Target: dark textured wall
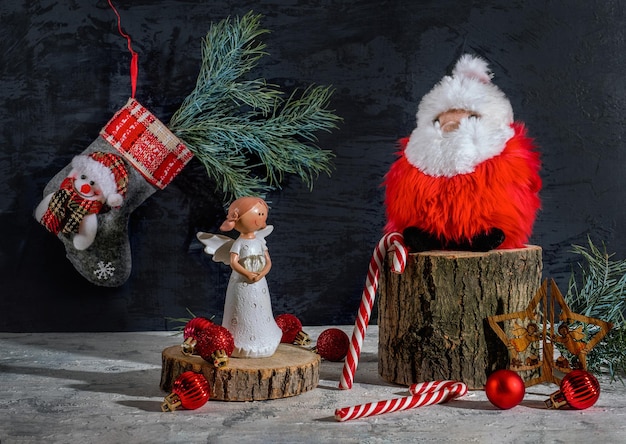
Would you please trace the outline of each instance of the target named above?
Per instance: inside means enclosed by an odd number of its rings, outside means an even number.
[[[337,153],[332,177],[321,177],[311,192],[294,179],[269,197],[275,232],[268,240],[274,264],[269,280],[275,314],[291,311],[306,324],[352,323],[358,306],[370,256],[384,225],[382,178],[395,157],[397,139],[411,133],[418,100],[448,71],[463,52],[484,56],[495,73],[494,81],[509,96],[518,120],[523,120],[542,149],[543,204],[532,241],[544,248],[544,275],[555,277],[564,291],[574,258],[569,251],[572,243],[585,244],[588,235],[622,259],[626,244],[623,176],[626,166],[623,118],[624,114],[626,49],[623,3],[619,0],[577,1],[385,1],[377,0],[153,1],[115,1],[139,58],[138,99],[166,123],[193,86],[198,71],[200,42],[211,22],[252,11],[265,15],[263,26],[273,31],[266,39],[270,54],[258,69],[260,75],[287,88],[313,83],[334,85],[333,107],[344,120],[339,130],[320,137],[320,145]],[[0,331],[78,331],[171,329],[165,318],[186,316],[186,307],[196,314],[220,317],[229,270],[205,257],[193,237],[196,231],[213,229],[221,215],[212,208],[213,190],[192,167],[135,211],[129,221],[134,271],[125,286],[114,289],[95,287],[83,280],[66,260],[63,245],[30,217],[48,180],[96,137],[97,132],[130,95],[126,41],[117,33],[115,16],[106,2],[4,0],[0,7],[0,226],[2,231],[0,265]]]

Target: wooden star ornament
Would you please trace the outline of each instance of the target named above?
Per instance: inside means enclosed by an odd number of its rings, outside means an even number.
[[[612,323],[581,315],[570,310],[554,280],[550,278],[550,298],[548,298],[548,280],[546,279],[525,310],[507,314],[488,316],[488,322],[492,329],[507,347],[509,354],[509,369],[520,373],[527,387],[543,382],[549,382],[560,385],[561,378],[554,371],[564,374],[575,368],[586,370],[586,356],[612,328]],[[561,355],[555,360],[554,343],[559,343],[570,353],[577,358],[577,363],[571,363],[565,356]]]

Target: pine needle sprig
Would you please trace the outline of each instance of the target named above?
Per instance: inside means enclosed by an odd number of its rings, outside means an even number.
[[[608,254],[605,245],[601,250],[588,238],[589,248],[573,244],[572,252],[580,255],[585,263],[578,263],[580,276],[571,273],[566,300],[567,304],[574,312],[613,323],[613,329],[587,354],[587,366],[590,371],[600,373],[603,368],[607,368],[612,379],[621,379],[621,375],[626,375],[626,321],[624,315],[626,311],[626,260],[612,260],[613,254]],[[593,330],[587,333],[594,334]]]
[[[273,187],[279,187],[286,174],[297,174],[310,189],[320,172],[331,174],[330,165],[333,155],[329,150],[311,149],[311,142],[316,142],[315,132],[331,130],[337,117],[326,109],[332,92],[329,87],[309,87],[298,97],[292,96],[270,116],[262,120],[249,120],[243,129],[234,134],[241,149],[257,157],[266,170],[266,176],[262,179]]]
[[[172,117],[168,126],[189,148],[205,167],[208,176],[216,181],[227,199],[250,195],[259,195],[280,187],[286,175],[295,174],[310,188],[320,173],[330,174],[333,154],[316,146],[318,131],[332,131],[341,119],[328,108],[332,91],[329,87],[311,86],[300,92],[295,91],[286,100],[278,86],[269,84],[262,78],[247,79],[262,57],[266,55],[266,46],[259,39],[269,31],[260,28],[261,16],[250,12],[240,18],[223,20],[211,27],[202,43],[202,63],[195,88]]]

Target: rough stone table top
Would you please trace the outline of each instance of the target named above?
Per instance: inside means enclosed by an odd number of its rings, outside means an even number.
[[[597,404],[586,410],[546,410],[543,403],[550,393],[558,389],[554,384],[530,387],[521,405],[509,410],[499,410],[490,404],[483,391],[473,391],[464,397],[448,403],[339,423],[333,417],[336,408],[407,395],[406,387],[390,385],[378,377],[376,352],[378,332],[375,325],[368,329],[353,389],[338,390],[338,383],[343,363],[322,361],[319,387],[295,397],[268,401],[240,402],[210,401],[199,410],[162,413],[160,405],[165,395],[159,388],[162,349],[180,343],[180,337],[167,332],[107,333],[0,333],[0,443],[236,443],[255,442],[288,443],[304,442],[363,443],[415,442],[458,443],[622,443],[626,442],[626,386],[619,382],[610,383],[607,377],[600,377],[602,392]],[[304,327],[314,340],[326,327]],[[341,326],[350,335],[353,327]]]

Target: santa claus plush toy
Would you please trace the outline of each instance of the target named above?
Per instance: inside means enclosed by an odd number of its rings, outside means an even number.
[[[465,55],[456,63],[451,76],[446,76],[422,99],[417,112],[417,126],[410,136],[400,141],[402,150],[385,177],[386,232],[402,232],[407,246],[413,251],[444,249],[486,251],[496,248],[522,248],[528,240],[540,205],[538,193],[541,187],[539,156],[522,123],[514,122],[511,104],[502,91],[490,81],[492,76],[485,61],[475,56]]]

